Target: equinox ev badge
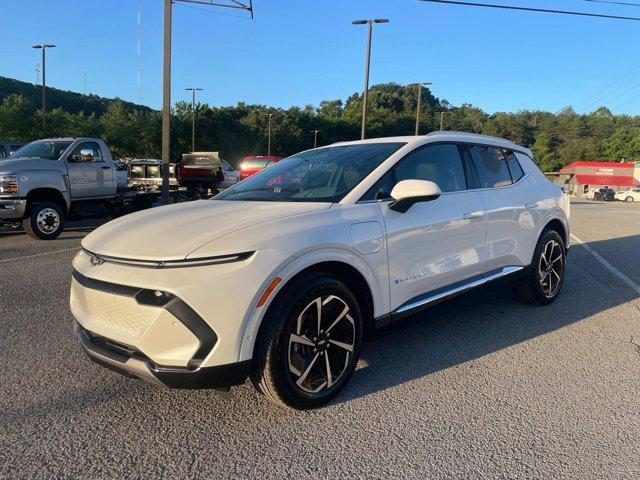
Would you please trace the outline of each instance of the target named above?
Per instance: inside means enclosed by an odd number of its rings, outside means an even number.
[[[104,259],[96,255],[90,255],[90,262],[92,266],[98,266],[104,263]]]

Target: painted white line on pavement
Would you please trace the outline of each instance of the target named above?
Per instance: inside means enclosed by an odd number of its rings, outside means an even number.
[[[31,258],[48,255],[64,252],[81,249],[81,247],[75,247],[73,248],[63,249],[50,252],[46,252],[42,253],[19,257],[10,258],[8,259],[4,259],[0,260],[0,263],[8,262],[18,260]]]
[[[597,260],[615,276],[617,277],[638,294],[640,295],[640,286],[634,282],[622,272],[612,265],[609,262],[596,252],[583,241],[577,237],[573,234],[571,234],[571,237],[576,243],[581,245]]]

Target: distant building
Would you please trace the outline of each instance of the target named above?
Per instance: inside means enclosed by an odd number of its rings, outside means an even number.
[[[560,182],[566,189],[568,193],[578,197],[584,197],[590,188],[601,188],[608,187],[618,191],[626,190],[631,187],[636,187],[640,182],[640,165],[632,163],[598,162],[590,161],[578,161],[566,166],[560,170]]]

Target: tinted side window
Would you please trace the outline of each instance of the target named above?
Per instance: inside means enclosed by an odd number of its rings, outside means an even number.
[[[505,151],[506,160],[508,168],[510,172],[512,180],[514,183],[524,176],[524,173],[521,166],[518,161],[515,155],[512,151]]]
[[[6,158],[5,149],[3,145],[0,145],[0,159]]]
[[[426,180],[435,182],[443,192],[459,191],[467,188],[464,170],[457,145],[453,144],[438,144],[420,148],[410,153],[396,164],[395,171],[397,181],[412,179]]]
[[[512,182],[504,153],[501,149],[491,146],[476,145],[468,147],[468,151],[473,161],[479,176],[480,182],[480,188],[492,188],[510,185]]]

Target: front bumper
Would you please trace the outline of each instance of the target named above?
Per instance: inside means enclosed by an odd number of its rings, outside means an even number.
[[[243,384],[249,374],[251,362],[246,361],[212,367],[191,368],[187,367],[162,367],[157,365],[138,351],[129,347],[98,336],[82,327],[78,322],[74,322],[75,335],[83,349],[92,361],[126,376],[141,379],[157,385],[163,385],[171,388],[194,389],[219,388]]]
[[[26,199],[0,199],[0,219],[22,219],[25,213],[27,201]]]

